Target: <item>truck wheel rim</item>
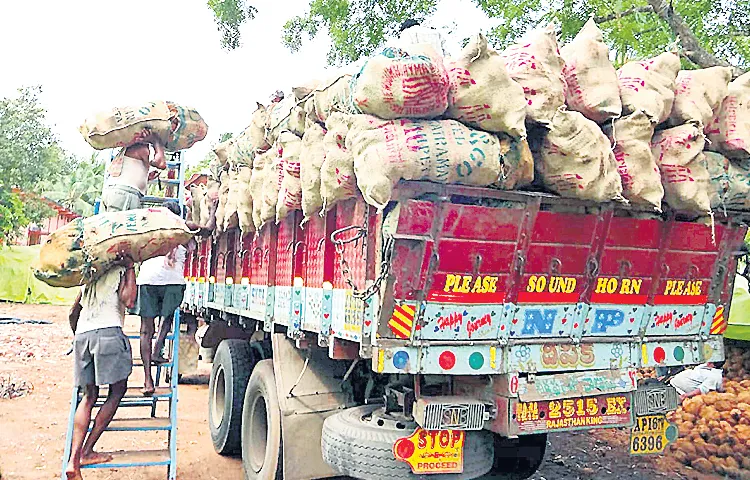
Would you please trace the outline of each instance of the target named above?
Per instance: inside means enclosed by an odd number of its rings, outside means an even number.
[[[264,465],[267,450],[268,428],[268,414],[265,400],[262,396],[258,396],[254,400],[251,411],[252,413],[250,428],[249,457],[252,468],[256,473],[261,471]]]
[[[226,383],[225,374],[223,366],[219,366],[216,372],[216,377],[212,394],[212,416],[217,429],[223,421],[224,413],[226,391],[225,393]]]

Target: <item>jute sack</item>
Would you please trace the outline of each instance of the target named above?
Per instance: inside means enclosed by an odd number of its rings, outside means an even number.
[[[156,101],[133,106],[117,107],[110,110],[98,113],[86,119],[79,129],[85,140],[94,148],[99,150],[127,146],[138,143],[144,135],[150,131],[157,134],[161,138],[166,139],[171,129],[171,123],[172,113],[165,101]]]
[[[401,180],[430,180],[438,183],[486,186],[499,182],[502,172],[500,158],[499,140],[494,134],[470,128],[454,120],[433,121],[402,119],[389,121],[366,115],[355,115],[352,120],[352,126],[346,140],[347,145],[354,155],[357,184],[366,202],[380,209],[384,208],[391,199],[393,187]]]
[[[563,75],[564,62],[559,52],[554,25],[550,24],[546,27],[533,30],[525,36],[526,42],[512,45],[502,52],[503,57],[510,77],[521,85],[524,91],[526,102],[526,112],[528,119],[545,125],[550,123],[557,110],[565,104],[565,81]]]
[[[228,171],[222,171],[221,176],[220,185],[218,193],[218,204],[216,212],[216,227],[218,232],[223,232],[225,223],[226,209],[230,187],[230,179]]]
[[[679,72],[676,79],[675,98],[668,124],[675,126],[690,122],[697,122],[704,127],[709,126],[715,114],[728,94],[728,86],[732,76],[732,67],[713,67],[697,70],[683,70]]]
[[[521,139],[509,136],[505,134],[498,134],[501,175],[498,179],[492,186],[503,190],[510,190],[526,186],[531,185],[534,179],[534,160],[527,139]]]
[[[710,143],[709,148],[721,152],[730,158],[737,159],[750,158],[750,72],[739,77],[728,85],[728,94],[723,101],[718,113],[713,120],[707,132]]]
[[[190,190],[192,201],[191,216],[192,222],[201,225],[201,212],[203,200],[207,192],[207,187],[203,184],[195,184],[190,186]]]
[[[234,158],[234,139],[230,139],[216,145],[214,148],[214,152],[219,161],[219,165],[223,166],[229,162],[230,158]]]
[[[561,196],[601,202],[613,200],[622,200],[622,184],[617,169],[617,165],[608,140],[596,123],[584,117],[581,113],[560,109],[553,118],[541,147],[541,161],[537,166],[545,185]]]
[[[210,220],[210,213],[214,203],[218,200],[218,197],[220,185],[217,181],[210,177],[207,181],[207,187],[205,196],[201,199],[200,212],[200,220],[199,225],[206,227]],[[218,212],[214,212],[215,216]]]
[[[182,106],[173,102],[167,101],[166,103],[171,115],[171,128],[165,143],[165,149],[171,152],[175,152],[189,148],[206,137],[208,130],[208,126],[198,112],[194,108]]]
[[[300,156],[302,199],[302,208],[304,215],[304,222],[314,215],[319,214],[323,206],[323,202],[320,191],[321,187],[321,169],[325,159],[325,154],[324,137],[326,133],[325,128],[313,122],[309,122],[302,140],[302,144]]]
[[[86,218],[78,218],[51,234],[40,250],[40,256],[34,267],[34,273],[37,278],[52,286],[61,287],[70,287],[90,282],[114,266],[119,256],[128,255],[137,263],[158,256],[165,255],[178,245],[186,244],[196,233],[190,231],[182,219],[165,208],[149,208],[101,214]]]
[[[386,119],[392,119],[405,117],[418,118],[434,118],[443,114],[448,106],[448,92],[450,85],[447,71],[440,56],[428,45],[412,45],[409,52],[394,48],[386,48],[381,54],[372,56],[352,80],[351,94],[352,102],[359,112],[373,115]]]
[[[229,185],[226,202],[224,207],[223,222],[223,226],[225,231],[238,226],[239,224],[237,207],[240,194],[240,185],[237,168],[230,168],[228,172],[228,181]]]
[[[281,180],[276,208],[276,222],[278,223],[292,211],[301,209],[302,191],[300,175],[300,153],[302,145],[302,139],[291,132],[282,132],[277,141],[281,149],[281,161],[280,165],[282,178]]]
[[[252,174],[252,168],[249,166],[239,166],[237,176],[238,185],[237,212],[239,226],[243,235],[254,232],[253,215],[253,198],[251,192],[250,186]]]
[[[671,112],[675,96],[675,80],[680,69],[679,55],[668,52],[649,60],[625,63],[617,72],[624,115],[639,111],[643,111],[655,125],[667,120]]]
[[[328,117],[326,124],[327,131],[323,140],[324,153],[325,157],[321,167],[320,176],[320,193],[323,204],[322,208],[323,212],[330,210],[336,203],[342,200],[355,197],[357,184],[354,169],[354,156],[347,145],[346,140],[353,116],[335,112]]]
[[[609,47],[604,43],[603,34],[592,18],[587,22],[574,39],[560,50],[561,55],[565,63],[563,71],[566,83],[566,103],[571,110],[578,111],[591,120],[600,123],[620,116],[622,112],[622,106],[618,81],[616,70],[609,59]]]
[[[526,137],[525,123],[526,103],[523,93],[523,88],[510,77],[506,69],[504,59],[493,49],[488,47],[487,39],[480,34],[472,38],[456,60],[448,64],[451,85],[449,93],[449,106],[445,116],[473,127],[492,132],[503,132],[515,137]]]
[[[256,231],[260,230],[263,224],[262,219],[262,212],[264,189],[266,184],[270,182],[269,177],[271,166],[275,159],[277,154],[274,148],[271,149],[257,157],[254,162],[249,187],[250,195],[253,199],[252,206],[252,220]]]
[[[712,210],[725,207],[724,199],[729,189],[730,184],[729,173],[729,165],[730,161],[725,157],[719,153],[714,152],[704,151],[704,158],[709,177],[709,198]]]
[[[279,134],[285,130],[292,130],[292,120],[298,118],[297,115],[293,116],[292,113],[296,106],[296,99],[294,95],[290,95],[279,102],[271,104],[266,110],[266,141],[270,144],[274,144],[278,138]]]
[[[710,213],[709,184],[709,176],[702,150],[705,144],[705,138],[701,128],[693,124],[687,124],[658,132],[654,136],[651,143],[652,152],[660,170],[667,204],[674,209],[699,213]]]
[[[263,186],[262,199],[260,209],[260,221],[261,227],[267,223],[275,220],[278,199],[281,181],[283,172],[281,166],[281,156],[273,157],[273,161],[267,166],[268,170]],[[274,149],[277,147],[274,144]]]
[[[727,209],[736,210],[750,210],[750,169],[744,165],[729,161],[727,166],[728,186],[727,191],[724,197],[724,204]]]
[[[322,123],[325,123],[329,115],[334,112],[347,113],[352,113],[351,102],[351,89],[350,84],[353,76],[343,73],[332,78],[315,90],[312,104],[315,120]],[[308,114],[312,113],[308,109]]]
[[[262,104],[257,103],[257,108],[251,117],[251,123],[243,132],[238,135],[234,142],[236,150],[234,158],[234,164],[239,165],[246,165],[252,167],[253,160],[256,154],[268,150],[270,147],[265,138],[265,131],[266,109]]]
[[[654,126],[646,115],[642,112],[635,113],[615,120],[614,125],[610,124],[604,125],[603,130],[614,146],[613,151],[623,188],[623,196],[632,203],[651,206],[660,212],[664,193],[659,170],[652,153],[650,143],[654,133]]]

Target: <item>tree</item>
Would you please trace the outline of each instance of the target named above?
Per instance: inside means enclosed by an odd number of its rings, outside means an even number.
[[[241,46],[241,41],[240,28],[246,21],[253,20],[258,10],[254,6],[246,4],[245,0],[208,0],[207,5],[213,12],[218,29],[222,35],[221,43],[222,47],[228,50],[233,50]]]
[[[43,192],[44,196],[83,216],[93,215],[95,200],[102,190],[104,175],[105,163],[99,160],[97,151],[87,159],[77,159],[72,162],[73,166],[69,172],[46,185]]]
[[[750,2],[739,0],[637,0],[630,2],[603,0],[518,0],[514,2],[499,0],[473,0],[488,17],[499,19],[498,24],[487,36],[496,48],[502,48],[519,39],[526,31],[542,22],[555,21],[561,28],[561,42],[565,43],[575,35],[589,18],[593,17],[605,34],[606,40],[616,56],[616,63],[620,64],[632,58],[643,58],[653,56],[672,46],[679,47],[684,59],[694,66],[733,65],[738,72],[750,68]],[[283,41],[294,52],[300,48],[305,37],[312,38],[325,28],[333,41],[327,60],[332,64],[348,63],[375,52],[406,18],[423,19],[435,12],[438,0],[418,0],[407,5],[397,0],[310,0],[309,12],[291,18],[284,27]]]
[[[0,243],[31,222],[38,222],[53,212],[41,201],[32,196],[22,199],[12,188],[18,188],[21,192],[38,193],[43,180],[57,176],[68,168],[65,154],[59,147],[53,134],[46,122],[46,112],[40,103],[41,86],[19,88],[17,96],[3,98],[0,102],[0,170],[2,174],[0,181]]]

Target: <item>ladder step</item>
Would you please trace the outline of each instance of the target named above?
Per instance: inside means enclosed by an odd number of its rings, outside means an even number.
[[[180,183],[179,179],[168,179],[170,178],[164,179],[160,179],[156,178],[154,179],[149,181],[149,184],[159,184],[157,183],[172,185],[179,185]]]
[[[171,428],[170,418],[122,418],[112,420],[106,430],[109,431],[145,431],[168,430]],[[92,421],[92,428],[93,426],[93,419]]]
[[[168,362],[170,363],[163,363],[158,365],[154,363],[152,363],[151,367],[153,368],[159,366],[163,367],[164,368],[169,368],[173,367],[173,362]],[[141,359],[134,359],[133,362],[133,367],[143,367],[144,365]]]
[[[126,333],[127,338],[133,340],[139,340],[140,338],[140,334],[136,332],[135,333],[131,332],[132,333]],[[174,340],[174,335],[169,333],[166,337],[167,340]]]
[[[172,396],[172,392],[170,387],[156,387],[154,394],[149,397],[144,396],[140,390],[144,387],[128,387],[125,395],[122,399],[131,399],[136,398],[140,399],[163,398],[167,398]],[[104,387],[100,389],[99,399],[106,399],[108,392],[108,388]]]
[[[167,167],[170,168],[177,168],[181,166],[181,162],[179,161],[167,161]]]
[[[111,454],[113,458],[110,462],[92,465],[88,465],[81,467],[90,469],[101,468],[113,468],[136,467],[170,465],[170,454],[168,449],[162,450],[123,451],[115,452],[103,452]]]
[[[145,196],[144,196],[141,201],[145,204],[147,203],[152,204],[162,204],[168,201],[174,201],[178,202],[178,198],[167,197]]]

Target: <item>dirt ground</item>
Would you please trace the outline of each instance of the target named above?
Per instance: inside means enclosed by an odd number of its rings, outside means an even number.
[[[22,480],[59,478],[71,395],[72,374],[70,357],[64,355],[71,343],[72,335],[67,324],[67,308],[37,305],[0,304],[0,317],[51,321],[51,324],[0,324],[0,480]],[[702,475],[679,464],[667,455],[660,457],[631,457],[628,453],[628,431],[603,430],[592,433],[579,432],[551,435],[546,461],[541,469],[531,478],[535,480],[580,479],[607,480],[615,478],[713,480],[722,477]],[[214,453],[207,424],[207,365],[202,365],[201,375],[184,379],[191,383],[179,386],[178,421],[178,478],[182,480],[216,480],[244,478],[239,459],[222,457]],[[166,432],[106,432],[100,442],[100,451],[166,448]],[[165,467],[87,470],[83,474],[86,480],[123,479],[153,480],[165,478]],[[34,388],[28,394],[12,399],[2,399],[2,393],[9,380],[22,388]],[[127,409],[117,416],[133,416],[136,409]]]

